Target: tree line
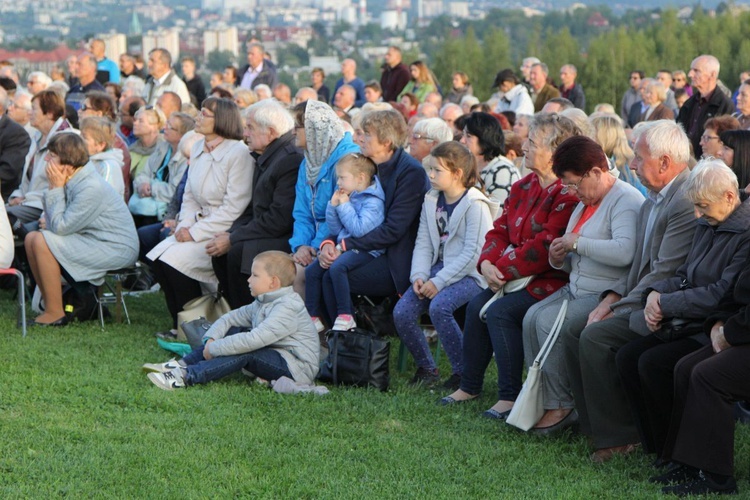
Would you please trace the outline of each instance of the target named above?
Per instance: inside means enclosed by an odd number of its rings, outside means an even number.
[[[659,69],[688,71],[692,59],[701,54],[712,54],[721,61],[720,77],[731,89],[737,86],[740,72],[750,69],[750,12],[737,13],[729,9],[711,17],[697,7],[688,19],[679,19],[676,10],[668,9],[655,14],[643,13],[641,18],[631,18],[628,23],[601,28],[587,26],[584,30],[579,19],[592,9],[580,9],[583,13],[558,13],[552,18],[559,23],[550,23],[549,15],[538,18],[518,19],[518,12],[492,10],[484,20],[466,22],[459,26],[439,20],[431,25],[421,48],[446,92],[450,89],[451,76],[456,70],[468,73],[476,96],[485,100],[495,90],[491,88],[496,72],[509,67],[517,72],[523,57],[536,56],[549,65],[551,77],[557,81],[560,66],[569,62],[578,68],[578,82],[582,84],[587,96],[587,112],[591,112],[596,104],[606,102],[617,106],[628,87],[629,72],[638,69],[653,77]]]

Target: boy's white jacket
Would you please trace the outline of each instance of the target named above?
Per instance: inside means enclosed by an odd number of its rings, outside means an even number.
[[[499,209],[499,203],[490,199],[473,186],[454,209],[448,224],[448,235],[443,252],[444,267],[434,277],[430,278],[431,267],[437,262],[440,239],[435,217],[439,192],[433,189],[426,193],[420,217],[420,223],[413,255],[410,280],[413,284],[418,279],[425,281],[432,280],[438,291],[468,276],[472,277],[482,289],[487,287],[486,281],[478,271],[476,267],[485,239],[486,233],[492,228],[494,219]]]
[[[208,339],[215,339],[208,347],[211,356],[227,356],[248,353],[265,347],[269,347],[279,352],[286,362],[295,382],[302,385],[313,385],[319,366],[319,338],[315,327],[300,296],[289,286],[258,296],[254,302],[225,314],[214,323],[203,337],[204,344]],[[251,329],[229,336],[225,336],[231,327],[242,327]]]

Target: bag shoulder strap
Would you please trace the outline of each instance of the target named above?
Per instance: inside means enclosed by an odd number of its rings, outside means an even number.
[[[567,310],[568,304],[568,299],[564,299],[559,312],[556,318],[550,333],[544,343],[534,361],[534,365],[542,367],[555,344],[563,325]]]

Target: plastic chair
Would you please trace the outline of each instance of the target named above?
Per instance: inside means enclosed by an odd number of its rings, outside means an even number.
[[[22,272],[14,268],[9,268],[7,269],[0,269],[0,275],[12,275],[16,276],[18,284],[18,302],[19,310],[17,324],[18,326],[22,327],[22,336],[25,337],[27,332],[26,311],[26,301],[25,278]]]

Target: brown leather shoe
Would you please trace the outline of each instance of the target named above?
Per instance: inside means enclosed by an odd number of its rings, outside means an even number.
[[[591,461],[598,464],[605,463],[617,455],[626,456],[634,452],[640,447],[640,443],[633,443],[620,446],[599,449],[592,453],[590,457]]]

